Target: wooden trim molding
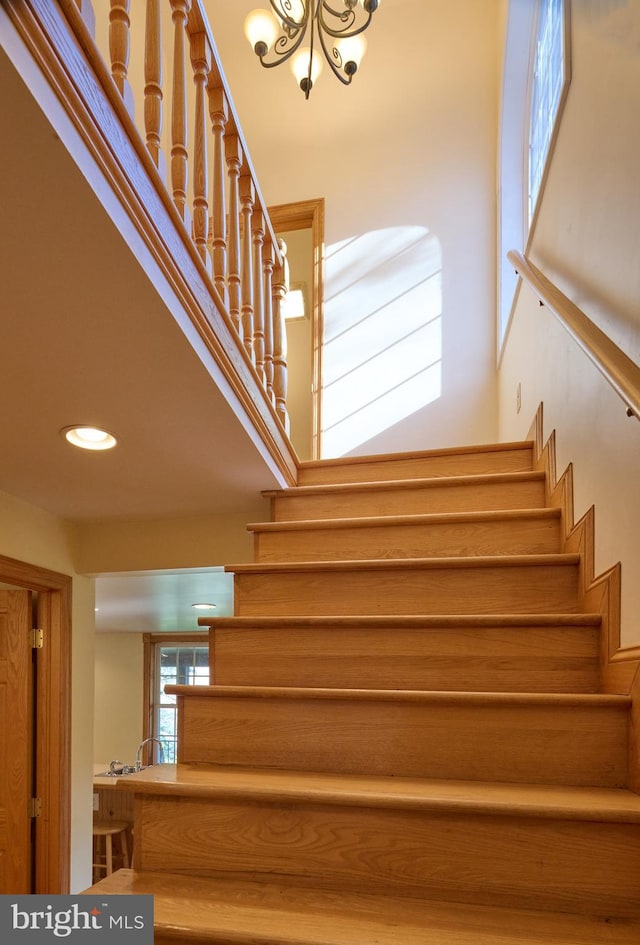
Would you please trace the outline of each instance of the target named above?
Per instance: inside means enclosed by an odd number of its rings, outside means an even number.
[[[69,576],[0,555],[0,581],[38,592],[38,619],[45,634],[45,646],[37,651],[36,724],[36,791],[43,804],[42,815],[35,820],[35,872],[34,893],[49,894],[68,894],[70,882],[71,762],[71,711],[70,694],[71,672],[71,602],[72,580]]]
[[[595,510],[592,506],[576,524],[574,517],[573,490],[573,468],[571,463],[558,480],[556,470],[555,431],[551,433],[542,450],[538,447],[543,441],[543,408],[541,403],[534,419],[531,432],[537,454],[534,461],[537,469],[545,471],[547,479],[548,504],[561,510],[563,553],[578,553],[581,559],[580,584],[583,612],[601,613],[602,625],[600,656],[601,687],[603,692],[614,694],[629,694],[640,666],[640,647],[621,648],[620,643],[620,620],[621,566],[619,562],[600,575],[595,575]]]

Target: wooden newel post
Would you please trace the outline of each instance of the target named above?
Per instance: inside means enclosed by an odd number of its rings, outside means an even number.
[[[287,340],[284,313],[285,301],[289,286],[289,266],[286,254],[287,250],[286,243],[280,238],[278,242],[283,263],[276,265],[273,280],[273,317],[274,349],[273,353],[274,367],[274,377],[273,384],[274,388],[276,412],[282,423],[287,435],[290,431],[289,418],[286,405],[287,393]]]
[[[254,333],[253,276],[252,227],[252,220],[255,198],[255,188],[250,174],[245,174],[240,177],[240,200],[242,224],[241,292],[241,309],[244,343],[245,348],[251,359],[255,365]]]

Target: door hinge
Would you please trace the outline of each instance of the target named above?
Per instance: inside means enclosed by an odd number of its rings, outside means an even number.
[[[38,649],[43,648],[44,638],[44,633],[42,629],[35,628],[31,632],[31,649]]]
[[[36,818],[41,816],[42,810],[42,802],[41,798],[35,797],[30,799],[29,806],[29,816],[32,818]]]

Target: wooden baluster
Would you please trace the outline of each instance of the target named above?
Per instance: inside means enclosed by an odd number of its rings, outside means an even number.
[[[287,391],[287,343],[286,326],[284,316],[284,304],[289,285],[289,264],[286,256],[287,248],[283,239],[278,240],[282,259],[282,263],[276,266],[274,274],[273,289],[274,314],[273,318],[274,332],[274,388],[276,412],[282,423],[286,433],[290,433],[289,418],[286,405]]]
[[[273,387],[274,368],[273,349],[273,301],[272,297],[273,289],[274,255],[273,242],[268,238],[264,249],[263,260],[263,272],[264,284],[263,289],[264,311],[264,341],[265,347],[264,362],[265,384],[268,396],[275,406],[275,397]]]
[[[252,251],[252,218],[255,199],[255,188],[250,174],[245,174],[240,177],[240,200],[242,224],[241,292],[241,307],[244,345],[251,359],[255,365],[254,333],[253,278]]]
[[[130,52],[130,25],[129,10],[130,0],[110,0],[109,25],[109,48],[111,63],[111,74],[130,114],[134,114],[133,94],[127,77]]]
[[[185,51],[187,17],[191,0],[171,0],[172,16],[174,27],[174,53],[173,70],[171,179],[174,203],[185,224],[189,225],[189,216],[186,204],[186,195],[188,175],[187,122],[187,97]]]
[[[162,88],[162,44],[160,0],[146,0],[145,58],[144,67],[145,71],[144,110],[147,149],[163,178],[166,171],[164,157],[161,150],[162,108],[163,95]]]
[[[209,224],[209,207],[208,133],[206,109],[206,90],[211,69],[211,53],[205,31],[190,34],[190,45],[191,60],[194,72],[195,96],[194,139],[194,185],[193,208],[194,242],[207,269],[211,274],[212,262],[208,246]]]
[[[253,296],[254,340],[255,363],[261,381],[266,388],[266,377],[264,368],[265,356],[265,338],[264,315],[263,284],[264,275],[263,270],[263,250],[265,230],[264,223],[264,214],[259,207],[253,210],[252,219],[253,266]]]
[[[228,101],[222,88],[209,89],[209,108],[213,138],[213,175],[212,220],[213,238],[212,242],[214,282],[226,306],[230,305],[226,277],[226,256],[227,252],[226,227],[225,147],[224,135],[228,117]],[[237,200],[237,183],[240,167],[238,163],[235,187]]]
[[[229,182],[229,190],[228,273],[229,310],[231,318],[241,340],[243,339],[243,331],[241,317],[241,306],[240,243],[239,177],[243,160],[242,148],[237,135],[227,135],[225,140]]]

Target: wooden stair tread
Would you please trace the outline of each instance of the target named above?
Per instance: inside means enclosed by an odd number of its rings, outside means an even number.
[[[406,570],[451,569],[476,568],[511,567],[577,566],[580,562],[580,554],[553,554],[471,556],[386,559],[341,560],[298,562],[273,562],[245,563],[225,566],[225,571],[237,574],[268,573],[334,571]]]
[[[120,870],[85,892],[95,895],[154,894],[155,936],[156,942],[197,942],[215,945],[396,945],[580,945],[629,945],[638,941],[640,924],[637,920],[472,906],[462,904],[373,897],[369,895],[330,890],[318,891],[302,886],[241,881],[231,878],[186,877],[179,874]]]
[[[397,525],[415,526],[432,524],[490,522],[509,520],[515,522],[534,519],[560,520],[560,509],[552,508],[537,509],[494,510],[470,512],[428,513],[418,514],[371,516],[344,518],[320,519],[251,523],[246,526],[247,530],[253,532],[270,532],[301,531],[315,529],[369,528],[382,526]]]
[[[347,775],[278,769],[200,764],[154,765],[128,779],[127,790],[140,794],[169,795],[223,799],[239,799],[266,802],[284,802],[377,808],[405,809],[435,813],[450,813],[619,823],[640,824],[640,796],[623,788],[580,787],[561,785],[447,780],[361,775]]]
[[[472,474],[457,476],[436,476],[432,477],[343,483],[326,483],[291,487],[281,490],[266,490],[262,492],[263,497],[272,499],[302,497],[322,494],[373,493],[392,490],[399,491],[410,489],[450,486],[471,487],[481,484],[499,484],[525,482],[544,482],[545,472],[530,471]]]
[[[167,685],[164,692],[189,699],[218,698],[297,700],[320,700],[348,702],[394,702],[398,703],[481,706],[507,705],[576,707],[583,706],[628,709],[632,703],[630,696],[614,694],[594,693],[554,693],[441,691],[354,689],[299,687],[287,687],[176,685]]]
[[[559,614],[521,614],[399,615],[291,616],[260,616],[204,617],[198,618],[198,625],[216,628],[241,630],[247,627],[270,630],[275,628],[312,631],[319,628],[328,630],[355,629],[361,627],[383,631],[396,628],[420,629],[494,627],[514,627],[527,628],[532,626],[551,627],[588,627],[601,626],[602,616],[596,613],[563,613]]]
[[[429,450],[421,450],[374,454],[303,461],[299,463],[299,468],[303,470],[318,468],[349,466],[357,466],[372,463],[379,463],[447,456],[493,452],[497,453],[517,450],[532,451],[533,441],[520,441],[491,443],[457,447],[446,447]]]

